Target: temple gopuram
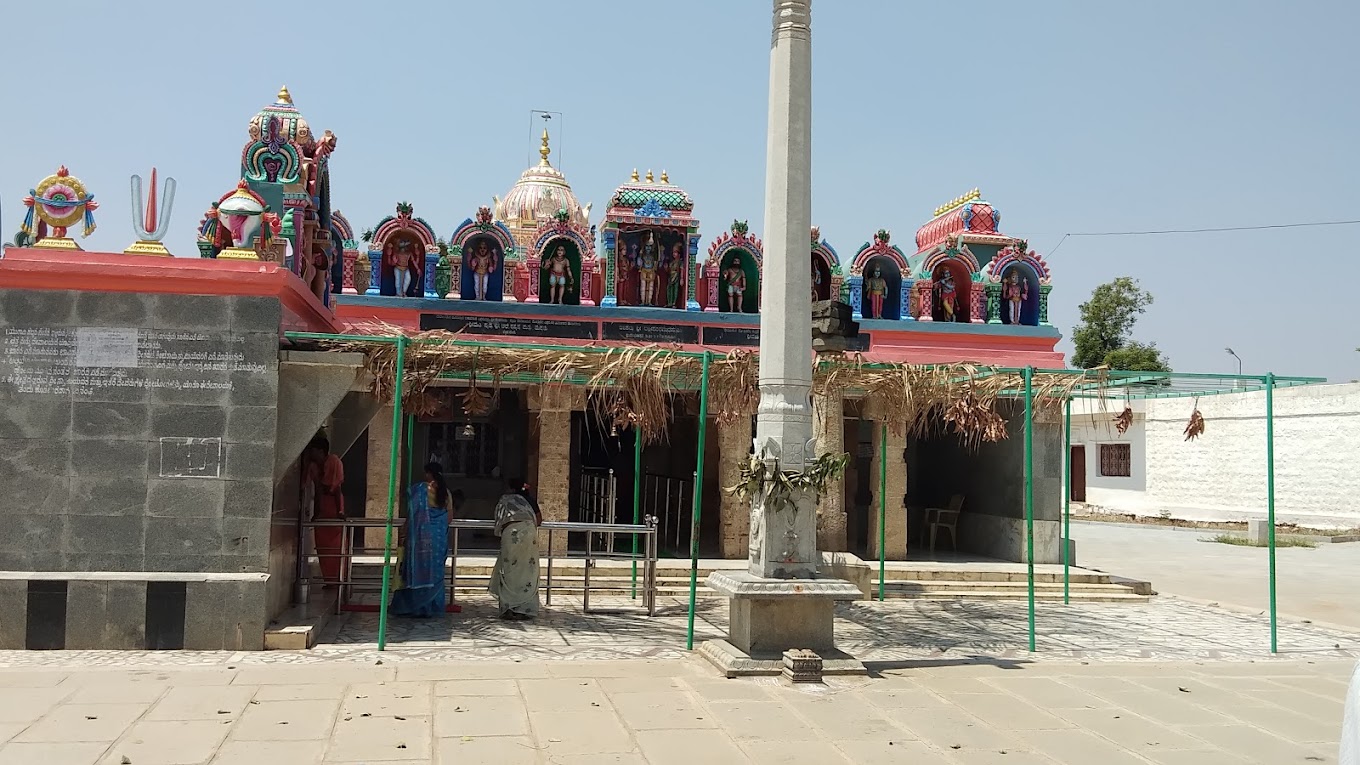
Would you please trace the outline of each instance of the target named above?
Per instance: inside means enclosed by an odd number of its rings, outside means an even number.
[[[695,526],[702,556],[738,559],[748,555],[750,505],[729,491],[752,453],[752,416],[700,425],[694,391],[676,391],[666,439],[637,448],[634,432],[612,426],[586,389],[509,379],[476,407],[466,403],[475,382],[440,381],[431,406],[411,414],[404,444],[392,444],[393,407],[374,395],[361,355],[311,350],[284,333],[450,332],[465,340],[544,347],[654,346],[729,354],[757,351],[766,252],[758,231],[744,218],[703,231],[702,204],[683,189],[683,167],[657,173],[624,167],[599,210],[580,202],[542,135],[538,160],[501,197],[489,178],[485,205],[451,216],[396,198],[382,220],[350,220],[333,207],[353,180],[331,175],[336,134],[315,134],[285,88],[248,123],[236,184],[199,204],[198,253],[164,251],[173,180],[158,191],[155,174],[127,252],[83,252],[67,228],[93,229],[94,198],[65,167],[33,188],[23,235],[0,259],[3,427],[0,436],[14,456],[0,471],[8,532],[0,550],[0,610],[43,602],[26,627],[0,628],[0,646],[259,649],[265,624],[291,605],[308,564],[297,529],[300,455],[319,431],[345,465],[344,499],[349,517],[385,518],[393,450],[400,448],[411,479],[431,460],[466,497],[461,515],[489,519],[506,477],[523,476],[533,487],[546,520],[631,519],[635,502],[656,521],[662,556],[688,556]],[[1003,233],[1000,210],[974,189],[914,221],[887,221],[875,232],[842,231],[830,220],[808,232],[806,266],[813,276],[807,307],[833,300],[847,305],[859,331],[846,338],[847,351],[869,362],[1063,368],[1059,331],[1049,323],[1050,268],[1022,239]],[[967,496],[956,539],[958,551],[1004,560],[1023,559],[1023,517],[1016,499],[1018,438],[969,448],[948,433],[908,438],[882,426],[894,417],[848,388],[815,399],[819,448],[848,452],[850,465],[819,501],[818,549],[895,560],[923,545],[921,510]],[[1036,562],[1058,561],[1061,430],[1046,422],[1035,431]],[[60,636],[34,621],[58,604],[99,628],[86,634],[67,617]],[[914,241],[891,234],[888,225],[917,226]],[[702,430],[707,438],[702,482],[695,447]],[[703,517],[692,524],[696,493]]]

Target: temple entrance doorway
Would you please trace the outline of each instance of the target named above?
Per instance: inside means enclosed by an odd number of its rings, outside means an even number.
[[[657,517],[659,557],[688,558],[690,547],[698,422],[696,416],[678,412],[670,424],[667,440],[642,446],[640,473],[635,470],[636,436],[632,428],[617,430],[593,411],[572,414],[573,450],[569,521],[632,524],[635,517],[635,495],[637,518]],[[703,497],[705,512],[700,515],[700,555],[718,555],[720,520],[717,510],[721,496],[717,478],[717,448],[715,428],[709,427]],[[631,538],[621,534],[613,540],[619,552],[631,548]],[[570,534],[571,550],[585,549],[584,534]]]

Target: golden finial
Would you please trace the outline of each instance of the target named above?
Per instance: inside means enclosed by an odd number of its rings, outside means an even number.
[[[291,96],[288,89],[285,84],[279,91],[277,95],[277,103],[281,104],[292,105],[293,103]]]
[[[667,171],[663,169],[660,177],[661,179],[661,183],[665,184],[669,184],[669,179]]]
[[[655,179],[652,170],[649,170],[646,176],[646,181],[649,183],[654,183]]]
[[[631,182],[636,183],[640,181],[638,170],[634,167],[630,178]]]
[[[540,152],[541,158],[541,165],[546,166],[550,164],[548,158],[551,152],[549,144],[549,134],[546,128],[545,128],[542,135]]]
[[[958,208],[969,202],[977,200],[981,198],[980,189],[974,188],[966,194],[951,200],[947,203],[934,209],[934,216],[937,217],[943,214]]]

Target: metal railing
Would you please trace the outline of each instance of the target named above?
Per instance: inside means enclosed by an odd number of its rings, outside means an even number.
[[[584,523],[593,524],[614,524],[617,519],[616,512],[617,485],[615,471],[611,468],[601,468],[585,467],[581,471],[578,495],[578,512]],[[614,550],[614,533],[601,533],[589,543],[607,550]]]
[[[575,587],[554,585],[553,574],[555,533],[585,533],[587,543],[584,553],[563,552],[564,559],[581,558],[584,563],[584,580],[581,588],[583,610],[587,613],[601,613],[590,609],[591,571],[599,560],[623,560],[641,564],[641,588],[637,579],[637,565],[633,567],[633,597],[640,589],[646,614],[653,617],[656,612],[658,543],[656,518],[647,517],[642,525],[546,521],[538,528],[546,534],[546,581],[539,586],[544,591],[544,605],[551,606],[553,590]],[[355,529],[385,528],[388,522],[379,518],[355,518],[338,520],[313,520],[299,522],[296,598],[298,603],[306,603],[312,586],[317,583],[338,587],[337,612],[345,610],[358,591],[378,592],[382,597],[382,577],[356,577],[354,573],[354,556],[359,555],[384,556],[384,547],[354,546]],[[489,520],[455,519],[450,521],[449,575],[447,581],[448,603],[454,602],[458,584],[459,529],[494,531],[495,523]],[[324,556],[310,544],[306,530],[335,527],[344,529],[341,552]],[[592,541],[603,535],[611,539],[617,534],[642,536],[645,541],[638,554],[596,548]],[[311,578],[310,560],[333,556],[341,558],[339,580]],[[397,567],[399,550],[394,547],[390,565]],[[399,518],[393,521],[394,529],[403,528],[406,520]]]
[[[642,513],[657,518],[661,545],[669,545],[670,551],[688,553],[690,547],[691,519],[693,508],[694,473],[690,478],[685,478],[648,473],[643,477],[642,496]]]

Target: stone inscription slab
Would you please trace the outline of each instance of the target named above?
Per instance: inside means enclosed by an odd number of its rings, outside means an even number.
[[[543,337],[590,340],[598,339],[598,324],[593,321],[580,321],[507,317],[492,317],[460,316],[444,314],[422,314],[420,325],[422,331],[435,329],[479,335],[494,335],[516,337]]]
[[[160,451],[160,477],[165,478],[219,478],[221,474],[222,458],[222,438],[199,438],[163,437],[159,439]]]
[[[231,390],[230,373],[266,374],[271,358],[247,358],[245,338],[224,333],[125,328],[89,328],[8,327],[0,331],[0,386],[16,393],[44,396],[90,395],[107,388],[171,388],[179,390]]]
[[[699,336],[698,327],[691,325],[660,324],[641,322],[616,322],[608,321],[603,323],[603,339],[650,343],[665,343],[694,344],[698,342]]]

